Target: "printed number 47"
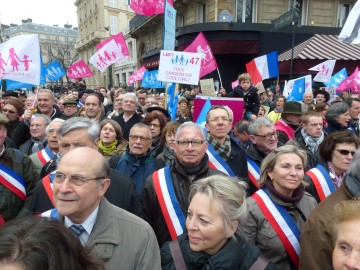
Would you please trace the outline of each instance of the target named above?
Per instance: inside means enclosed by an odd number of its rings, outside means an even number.
[[[193,58],[195,57],[191,58],[191,60],[189,62],[192,64],[197,64],[200,58]]]

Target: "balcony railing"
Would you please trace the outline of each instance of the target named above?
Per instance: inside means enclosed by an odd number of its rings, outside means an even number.
[[[135,17],[130,20],[129,24],[130,32],[134,31],[135,30],[141,26],[141,25],[150,20],[153,16],[146,16],[137,14]]]

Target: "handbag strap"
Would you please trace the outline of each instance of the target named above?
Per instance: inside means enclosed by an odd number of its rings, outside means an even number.
[[[249,269],[250,270],[263,270],[265,269],[269,262],[266,258],[261,255],[257,258],[257,259],[251,266]]]
[[[176,270],[185,270],[187,269],[181,250],[179,244],[177,240],[172,240],[174,241],[169,242],[169,246],[171,254],[172,255]]]

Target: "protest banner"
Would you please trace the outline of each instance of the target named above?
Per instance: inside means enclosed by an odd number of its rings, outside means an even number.
[[[201,55],[197,53],[192,53],[173,51],[161,50],[160,55],[159,71],[157,79],[161,81],[168,82],[180,83],[192,85],[198,85],[201,63]]]
[[[215,90],[214,81],[211,77],[211,79],[206,79],[200,80],[200,84],[201,90],[203,96],[215,96]]]

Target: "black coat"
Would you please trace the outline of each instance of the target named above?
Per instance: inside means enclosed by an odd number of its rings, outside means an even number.
[[[237,86],[236,86],[232,92],[226,94],[226,96],[233,97],[243,98],[244,100],[244,108],[248,113],[249,111],[253,114],[257,116],[258,113],[260,108],[260,100],[258,94],[258,89],[253,86],[250,87],[249,92],[245,95],[243,90],[239,85]]]
[[[122,129],[123,134],[123,138],[128,141],[129,141],[129,139],[130,129],[137,123],[141,121],[143,117],[140,115],[136,113],[126,122],[125,122],[123,118],[123,113],[122,113],[118,116],[112,117],[112,120],[116,121],[121,127]]]
[[[203,252],[195,252],[190,249],[189,238],[186,231],[181,235],[179,236],[177,240],[179,244],[181,252],[188,270],[219,270],[223,269],[234,270],[247,270],[251,267],[261,254],[259,248],[252,244],[247,243],[244,239],[237,237],[236,239],[230,238],[220,250],[215,255],[210,255]],[[176,270],[171,252],[170,253],[169,242],[166,242],[161,249],[161,262],[163,270]],[[272,263],[268,263],[265,270],[271,270],[276,268]]]

